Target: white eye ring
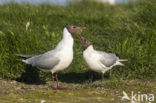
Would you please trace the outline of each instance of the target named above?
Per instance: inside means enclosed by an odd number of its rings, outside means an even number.
[[[72,26],[72,28],[77,28],[74,26]]]

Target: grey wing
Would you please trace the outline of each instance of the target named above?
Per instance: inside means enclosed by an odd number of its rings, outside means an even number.
[[[112,53],[108,53],[100,51],[98,51],[101,55],[101,57],[100,62],[106,66],[106,67],[110,67],[111,66],[115,63],[116,63],[116,62],[118,58],[119,57],[117,57],[113,54]]]
[[[30,62],[31,65],[32,63],[32,66],[39,67],[37,68],[48,70],[53,68],[59,63],[60,59],[57,57],[55,57],[55,53],[46,53],[42,55],[40,55],[30,59],[31,64]]]

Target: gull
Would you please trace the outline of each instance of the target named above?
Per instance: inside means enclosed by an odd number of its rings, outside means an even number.
[[[104,73],[111,69],[115,66],[118,65],[123,66],[125,65],[120,62],[123,61],[129,61],[126,59],[119,59],[119,57],[114,54],[110,53],[107,53],[103,51],[99,51],[94,49],[92,44],[91,42],[80,35],[78,35],[78,37],[80,40],[83,46],[83,57],[86,63],[87,63],[91,70],[92,70],[96,72],[102,73],[102,81],[104,78]]]
[[[85,27],[80,27],[72,25],[68,25],[64,28],[63,33],[63,37],[62,39],[57,45],[54,49],[44,53],[45,54],[37,55],[28,55],[18,54],[14,54],[16,55],[21,58],[22,58],[22,62],[29,64],[38,68],[42,71],[46,72],[50,72],[52,73],[52,80],[56,79],[57,86],[52,88],[55,89],[64,89],[63,87],[59,86],[58,81],[58,77],[57,72],[61,71],[67,68],[71,63],[73,59],[73,47],[74,41],[73,36],[74,38],[74,33],[80,30],[84,30],[87,28]],[[53,74],[56,73],[55,76]]]

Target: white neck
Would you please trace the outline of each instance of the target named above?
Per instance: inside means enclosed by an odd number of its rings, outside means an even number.
[[[87,51],[90,52],[94,51],[93,45],[92,45],[88,46],[88,48],[83,52]]]
[[[74,41],[72,36],[71,33],[68,32],[67,28],[64,28],[63,33],[63,38],[59,43],[56,48],[59,49],[68,47],[66,48],[73,48]]]
[[[66,26],[63,31],[63,39],[68,38],[69,39],[73,39],[72,35],[71,34],[67,29]]]

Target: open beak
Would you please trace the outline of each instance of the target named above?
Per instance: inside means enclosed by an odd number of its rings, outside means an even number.
[[[80,35],[78,35],[78,37],[80,40],[83,45],[84,38]]]

